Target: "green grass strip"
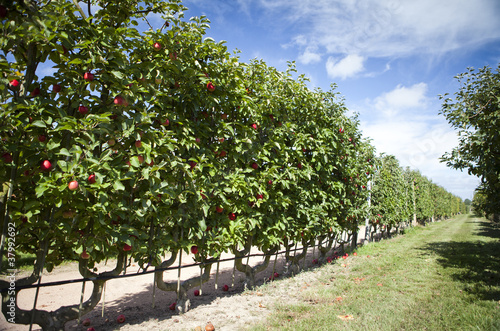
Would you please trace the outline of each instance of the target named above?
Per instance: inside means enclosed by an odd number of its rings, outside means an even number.
[[[392,239],[366,245],[357,250],[357,256],[352,256],[299,275],[301,280],[286,279],[282,284],[269,285],[262,290],[270,295],[277,294],[295,299],[295,304],[277,304],[264,324],[251,328],[254,330],[469,330],[500,330],[500,230],[487,220],[467,215],[461,215],[450,220],[433,223],[425,227],[414,227],[405,234]]]

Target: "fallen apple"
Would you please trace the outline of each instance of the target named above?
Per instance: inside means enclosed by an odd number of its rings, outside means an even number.
[[[125,319],[125,315],[121,314],[119,316],[118,314],[116,321],[117,319],[117,323],[121,324],[125,322],[126,318]]]
[[[91,324],[91,320],[88,318],[87,318],[83,320],[82,323],[83,326],[89,326]]]
[[[222,289],[224,289],[222,290],[227,292],[229,290],[229,286],[226,284],[225,284]]]
[[[195,290],[194,291],[194,296],[199,296],[200,295],[200,291],[197,289]]]
[[[175,310],[176,306],[176,302],[173,302],[169,307],[170,310]]]

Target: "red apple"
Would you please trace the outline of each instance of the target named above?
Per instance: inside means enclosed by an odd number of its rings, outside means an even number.
[[[68,219],[70,219],[74,217],[76,213],[72,210],[67,210],[63,211],[63,218]]]
[[[8,12],[6,7],[2,5],[0,5],[0,18],[5,18],[7,16],[7,12]]]
[[[175,52],[171,53],[169,53],[169,58],[172,60],[176,60],[177,58],[177,53]]]
[[[258,199],[263,199],[263,194],[257,194],[256,197]]]
[[[188,163],[189,163],[191,170],[192,170],[196,167],[197,163],[193,161],[189,161]]]
[[[190,248],[192,249],[190,249],[192,254],[197,254],[198,252],[198,247],[195,245]]]
[[[38,96],[40,94],[40,90],[37,86],[36,89],[35,87],[31,93],[31,96],[34,97]]]
[[[142,164],[144,161],[144,157],[142,155],[138,155],[137,157],[140,164]]]
[[[94,327],[90,327],[86,329],[88,330],[86,331],[96,331]]]
[[[83,76],[84,80],[89,81],[93,81],[94,77],[95,76],[91,73],[89,72],[85,72]]]
[[[18,80],[17,79],[13,79],[15,80],[10,81],[10,85],[14,88],[17,88],[20,84]]]
[[[155,42],[153,46],[154,50],[157,51],[161,50],[162,46],[159,42]]]
[[[85,249],[81,254],[80,256],[81,258],[86,260],[90,258],[90,256],[86,251]]]
[[[228,291],[229,290],[229,286],[226,284],[225,284],[222,289],[224,290],[222,291]]]
[[[126,321],[125,315],[121,314],[117,316],[117,323],[121,324],[125,322],[125,319]]]
[[[207,85],[207,89],[210,93],[211,92],[215,91],[215,87],[212,82],[208,82]]]
[[[124,244],[123,247],[123,251],[130,251],[132,248],[130,245],[126,244]]]
[[[92,175],[89,175],[88,179],[88,183],[90,184],[94,184],[96,182],[96,178],[95,174],[90,174]]]
[[[7,152],[5,152],[4,154],[3,152],[2,158],[3,158],[5,163],[11,163],[13,160],[13,158],[11,154]]]
[[[255,170],[257,170],[259,166],[258,165],[256,162],[253,162],[251,165],[251,167]]]
[[[141,148],[142,146],[142,142],[140,140],[136,140],[138,141],[135,141],[135,147],[137,148]]]
[[[49,160],[46,160],[42,161],[42,162],[40,167],[42,171],[50,171],[52,167],[52,165],[50,161]]]
[[[272,185],[273,181],[271,180],[269,180],[268,183],[268,185]]]
[[[88,108],[85,106],[79,106],[78,111],[83,115],[84,115],[88,112]]]
[[[251,127],[256,130],[258,127],[256,123],[252,123],[254,124],[251,124]]]
[[[119,106],[122,105],[126,105],[126,101],[125,101],[124,97],[123,97],[119,95],[115,97],[113,103],[114,101],[114,104]]]
[[[170,122],[169,123],[169,119],[167,119],[161,124],[164,126],[168,126]]]
[[[46,140],[46,136],[44,135],[39,135],[38,137],[38,141],[41,142],[45,142]]]
[[[199,296],[200,295],[200,291],[197,289],[195,290],[194,291],[194,296]]]
[[[339,128],[339,133],[344,133],[344,132],[343,128]]]
[[[74,180],[70,182],[69,181],[68,188],[73,191],[77,189],[78,189],[79,184],[78,183],[76,180]]]
[[[221,117],[221,119],[225,120],[226,118],[227,120],[228,115],[226,114],[222,114]]]
[[[173,302],[169,307],[170,310],[175,310],[176,306],[176,302]]]
[[[110,146],[114,146],[116,144],[116,140],[115,139],[111,139],[107,141],[108,145]]]
[[[234,213],[230,213],[229,212],[228,217],[230,220],[235,220],[236,218],[236,214]]]
[[[302,164],[300,163],[298,163],[297,167],[300,169],[302,169]]]
[[[89,326],[91,324],[91,320],[88,318],[87,318],[83,320],[82,323],[83,326]]]
[[[216,212],[218,213],[222,213],[224,209],[222,207],[218,206],[216,206]]]
[[[195,139],[196,143],[200,143],[201,141],[201,139],[199,138],[197,138]]]
[[[225,157],[227,153],[225,152],[227,151],[222,151],[219,153],[219,157]]]

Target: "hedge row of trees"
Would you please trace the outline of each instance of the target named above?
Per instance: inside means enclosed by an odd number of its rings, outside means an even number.
[[[212,264],[225,251],[241,258],[254,246],[270,255],[282,247],[288,251],[299,242],[303,253],[287,257],[294,265],[320,237],[323,258],[336,238],[344,232],[355,233],[366,217],[380,216],[381,224],[396,225],[416,214],[419,219],[456,214],[459,201],[416,172],[401,169],[393,157],[376,157],[374,147],[360,134],[357,117],[348,117],[342,98],[335,91],[309,90],[305,76],[296,77],[293,64],[283,73],[258,60],[243,63],[223,46],[204,36],[209,20],[203,17],[183,20],[185,9],[179,1],[148,0],[138,4],[134,1],[87,2],[84,11],[77,3],[62,1],[29,2],[17,1],[1,6],[1,66],[0,171],[2,182],[2,265],[19,252],[37,255],[32,276],[15,281],[17,287],[38,281],[42,269],[50,270],[67,259],[78,261],[82,277],[94,277],[92,297],[81,306],[72,306],[49,312],[38,309],[31,311],[15,307],[16,323],[28,324],[32,321],[46,329],[62,329],[66,322],[92,310],[100,300],[105,280],[98,277],[118,275],[131,257],[143,267],[165,268],[173,264],[181,252],[190,252],[196,261],[204,264],[202,281],[208,281]],[[187,279],[180,285],[164,282],[162,269],[154,275],[159,289],[179,292],[178,311],[189,310],[188,290],[199,283],[199,279]],[[238,260],[237,268],[245,273],[250,287],[256,273],[267,265],[269,259],[253,268]],[[99,274],[92,271],[95,264],[111,258],[116,260],[116,269]],[[7,303],[19,294],[2,291],[4,315],[9,311]],[[369,181],[373,179],[372,208],[368,208]],[[137,31],[138,22],[152,27],[146,31]],[[0,281],[0,288],[9,288],[8,282]]]
[[[380,155],[375,161],[377,169],[372,178],[371,205],[369,209],[370,221],[374,232],[381,228],[390,234],[392,228],[397,227],[403,223],[409,223],[418,222],[422,224],[439,219],[444,219],[466,211],[465,206],[460,198],[450,193],[424,176],[417,170],[401,167],[397,159],[391,155]]]

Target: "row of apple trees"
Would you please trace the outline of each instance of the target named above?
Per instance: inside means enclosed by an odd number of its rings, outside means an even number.
[[[371,176],[379,171],[373,146],[361,136],[356,118],[348,117],[342,100],[335,91],[309,90],[304,77],[295,75],[293,64],[283,73],[258,60],[243,64],[221,44],[204,37],[209,21],[203,17],[184,20],[184,8],[179,0],[115,1],[78,2],[60,1],[15,1],[0,6],[1,33],[0,136],[2,195],[2,265],[15,266],[15,257],[21,253],[37,255],[32,275],[15,281],[16,288],[37,282],[43,269],[51,270],[64,261],[77,259],[82,276],[92,278],[93,288],[91,297],[81,305],[64,307],[52,312],[7,306],[9,302],[15,301],[20,290],[8,291],[9,283],[1,280],[3,315],[14,314],[16,323],[28,324],[32,321],[46,329],[62,329],[66,322],[90,311],[99,302],[106,279],[119,274],[131,257],[144,268],[158,268],[154,278],[159,289],[178,292],[178,311],[190,309],[186,291],[200,283],[200,279],[187,279],[180,284],[164,282],[162,269],[172,265],[182,251],[191,252],[197,262],[202,263],[202,281],[208,280],[213,262],[225,251],[242,258],[253,246],[270,255],[284,247],[293,266],[305,255],[308,246],[319,240],[323,256],[341,232],[354,233],[367,214],[368,183]],[[267,266],[268,257],[259,266],[247,266],[238,258],[237,268],[246,274],[250,287],[255,274]],[[92,270],[96,264],[107,259],[116,259],[116,268],[98,274]],[[396,223],[396,210],[386,211],[380,205],[377,211],[383,218]],[[297,244],[304,248],[301,254],[287,253]],[[145,25],[151,28],[140,32],[137,27]]]
[[[442,187],[434,183],[417,170],[401,167],[395,156],[382,154],[374,160],[377,169],[372,176],[372,188],[370,193],[371,205],[369,212],[369,219],[373,234],[378,230],[386,231],[390,236],[392,228],[414,222],[425,223],[431,221],[448,218],[459,213],[465,213],[465,206],[461,199],[448,192]]]

